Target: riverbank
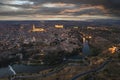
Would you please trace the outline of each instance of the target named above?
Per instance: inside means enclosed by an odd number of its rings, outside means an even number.
[[[45,66],[40,65],[42,66],[31,66],[20,64],[15,64],[13,65],[12,66],[12,67],[17,74],[24,73],[35,73],[39,72],[43,70],[49,69],[51,67]],[[0,78],[11,76],[14,74],[10,71],[9,67],[4,67],[6,68],[0,68]]]

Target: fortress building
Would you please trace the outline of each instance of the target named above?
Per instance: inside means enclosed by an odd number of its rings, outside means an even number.
[[[60,29],[64,28],[64,26],[62,25],[55,25],[55,28]]]

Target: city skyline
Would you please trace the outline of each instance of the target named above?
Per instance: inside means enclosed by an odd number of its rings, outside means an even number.
[[[119,19],[120,14],[119,16],[120,10],[119,12],[120,7],[120,5],[119,7],[120,1],[118,0],[85,0],[1,0],[0,3],[0,20],[81,20],[98,19]]]

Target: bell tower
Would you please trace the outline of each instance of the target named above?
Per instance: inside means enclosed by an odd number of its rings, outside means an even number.
[[[34,29],[32,30],[35,30],[35,26],[34,23],[32,28]]]

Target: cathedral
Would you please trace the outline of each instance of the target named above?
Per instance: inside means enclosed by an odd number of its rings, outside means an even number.
[[[46,29],[40,28],[36,28],[34,24],[33,25],[32,30],[30,31],[35,32],[44,32],[45,30]]]

